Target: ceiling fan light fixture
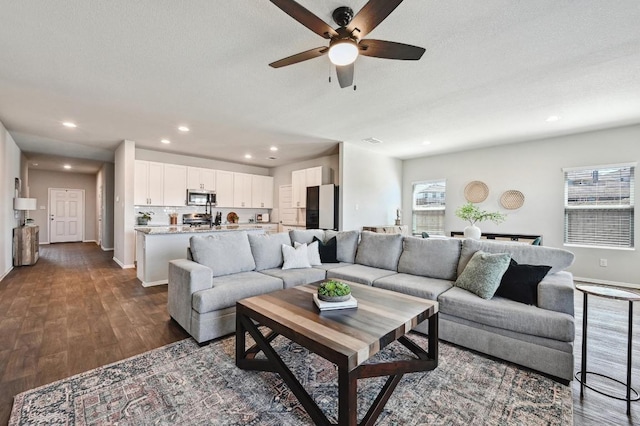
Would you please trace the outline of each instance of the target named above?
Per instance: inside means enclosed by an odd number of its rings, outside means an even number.
[[[358,49],[357,44],[354,40],[348,39],[343,39],[332,43],[328,53],[329,58],[332,63],[337,66],[344,66],[352,64],[358,58]]]

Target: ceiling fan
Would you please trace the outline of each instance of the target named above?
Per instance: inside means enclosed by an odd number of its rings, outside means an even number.
[[[369,0],[355,16],[352,9],[348,7],[339,7],[333,11],[332,16],[339,28],[334,29],[311,12],[293,0],[270,0],[277,6],[294,19],[315,33],[326,39],[330,40],[328,46],[317,47],[268,64],[274,68],[283,67],[328,54],[330,60],[336,67],[337,76],[341,89],[353,85],[354,63],[359,55],[388,59],[405,60],[419,60],[425,52],[424,48],[406,44],[388,41],[363,38],[376,27],[400,4],[403,0]]]

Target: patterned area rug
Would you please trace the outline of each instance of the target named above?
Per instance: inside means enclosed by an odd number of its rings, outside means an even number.
[[[134,357],[19,394],[15,398],[9,425],[59,424],[94,425],[116,424],[121,425],[163,424],[200,425],[303,425],[313,423],[284,383],[273,373],[244,371],[235,367],[235,337],[228,337],[201,348],[191,338]],[[405,374],[376,424],[388,425],[573,425],[571,388],[534,373],[522,370],[510,364],[489,359],[481,355],[441,342],[440,347],[439,366],[432,372]],[[282,337],[277,337],[273,343],[282,358],[333,422],[337,420],[337,373],[334,365]],[[386,378],[359,380],[359,420],[363,416]],[[401,344],[393,343],[375,356],[378,361],[408,357],[408,352]],[[426,337],[412,333],[411,338],[423,347],[427,347]]]

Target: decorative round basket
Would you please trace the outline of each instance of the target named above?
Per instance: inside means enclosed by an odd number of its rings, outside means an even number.
[[[509,209],[511,210],[520,208],[524,203],[525,198],[523,193],[517,190],[506,190],[502,195],[500,199],[500,203],[505,209]]]
[[[328,302],[343,302],[349,300],[352,294],[348,294],[343,296],[329,296],[318,294],[318,299]]]
[[[478,203],[484,201],[487,197],[489,193],[489,189],[487,185],[483,182],[479,181],[473,181],[465,186],[464,193],[466,200],[472,203]]]

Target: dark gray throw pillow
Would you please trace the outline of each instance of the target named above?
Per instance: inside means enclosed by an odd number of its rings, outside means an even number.
[[[473,255],[456,281],[455,285],[473,293],[484,299],[491,299],[499,286],[502,278],[510,263],[510,255],[506,253],[490,254],[479,250]]]
[[[318,242],[318,250],[320,255],[320,259],[322,263],[339,263],[337,256],[337,241],[336,237],[332,237],[324,243],[321,240],[314,236],[313,238],[313,242]]]
[[[515,260],[511,259],[510,265],[501,280],[500,286],[498,288],[495,295],[507,298],[518,302],[537,306],[537,289],[539,284],[547,274],[552,266],[542,265],[534,265],[518,264]]]

